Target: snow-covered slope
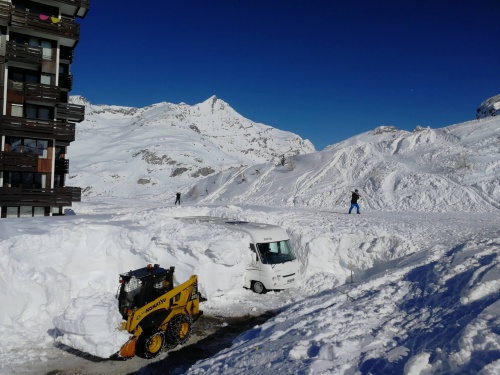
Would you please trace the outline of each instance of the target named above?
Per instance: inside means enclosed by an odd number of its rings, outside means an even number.
[[[86,120],[77,126],[76,141],[69,147],[70,171],[68,185],[82,187],[84,196],[109,195],[126,197],[164,192],[167,185],[170,189],[191,184],[195,179],[238,166],[255,164],[279,159],[283,154],[302,154],[316,151],[310,142],[292,133],[283,131],[251,121],[240,115],[225,102],[213,96],[202,103],[195,105],[160,103],[143,108],[135,108],[92,104],[81,97],[71,97],[72,103],[86,105]]]
[[[500,207],[500,118],[491,117],[486,119],[476,120],[439,129],[419,128],[412,132],[398,130],[393,127],[380,127],[372,131],[361,134],[329,147],[325,151],[289,158],[284,166],[274,163],[267,163],[219,173],[196,183],[190,188],[187,198],[200,203],[229,203],[321,207],[345,210],[349,204],[351,190],[359,188],[362,198],[361,204],[364,209],[398,211],[437,211],[441,212],[464,211],[497,211]]]

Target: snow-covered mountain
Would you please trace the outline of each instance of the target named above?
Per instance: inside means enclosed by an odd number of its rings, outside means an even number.
[[[72,103],[86,105],[86,120],[77,126],[76,140],[69,149],[70,167],[69,185],[82,187],[85,196],[105,195],[130,196],[162,193],[166,186],[185,186],[192,183],[195,179],[238,166],[255,164],[279,159],[283,154],[291,155],[315,152],[313,144],[292,133],[279,130],[244,118],[226,103],[214,96],[196,105],[161,103],[141,108],[101,105],[93,105],[84,98],[77,96],[71,98]]]
[[[418,128],[411,132],[399,130],[393,127],[380,127],[372,131],[361,134],[329,147],[324,151],[290,158],[284,166],[269,163],[222,172],[197,183],[189,191],[193,201],[205,203],[224,203],[299,206],[345,209],[349,204],[351,190],[359,188],[362,196],[361,204],[365,209],[397,211],[433,211],[437,212],[498,210],[500,206],[500,118],[491,117],[486,119],[472,121],[439,129]],[[274,189],[271,181],[278,179],[288,181],[279,188],[279,197],[269,193]]]
[[[500,116],[500,94],[495,96],[494,96],[484,101],[477,109],[477,113],[476,117],[477,119],[484,118],[492,116]]]
[[[146,199],[169,202],[177,189],[182,192],[184,202],[207,204],[220,203],[280,205],[302,207],[324,207],[344,210],[349,203],[351,189],[360,188],[363,209],[399,211],[492,211],[500,209],[500,118],[494,116],[436,129],[418,127],[412,132],[400,130],[390,126],[382,126],[328,147],[324,151],[315,152],[312,144],[296,135],[245,119],[223,101],[214,97],[196,105],[161,103],[142,108],[92,105],[80,97],[72,97],[73,102],[87,105],[86,120],[78,126],[77,139],[69,149],[70,165],[69,185],[82,187],[84,197],[101,196],[129,197],[142,196]],[[278,178],[288,182],[280,187],[278,195],[269,193],[274,189],[271,182]],[[281,155],[286,155],[285,164],[281,164]]]

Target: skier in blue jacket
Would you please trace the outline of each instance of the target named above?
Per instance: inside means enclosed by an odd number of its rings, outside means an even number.
[[[358,192],[358,188],[357,190],[356,188],[354,192],[352,192],[351,205],[348,213],[351,214],[351,212],[353,208],[356,208],[357,212],[357,214],[360,214],[360,208],[358,203],[357,202],[361,197]]]

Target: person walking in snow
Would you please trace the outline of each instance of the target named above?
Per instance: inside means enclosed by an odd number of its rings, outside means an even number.
[[[351,205],[348,213],[351,214],[352,209],[355,208],[356,208],[357,212],[357,214],[360,214],[360,208],[358,203],[357,202],[361,197],[359,193],[358,194],[358,189],[355,189],[354,193],[353,191],[352,194],[351,201]]]
[[[181,194],[181,193],[177,192],[176,195],[176,200],[174,205],[177,205],[177,202],[180,206],[181,202],[180,200]]]

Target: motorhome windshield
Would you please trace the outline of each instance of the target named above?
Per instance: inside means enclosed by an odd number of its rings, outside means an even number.
[[[266,243],[258,243],[257,246],[260,253],[263,264],[277,264],[295,260],[296,259],[293,253],[292,249],[290,245],[289,240],[274,242]]]

